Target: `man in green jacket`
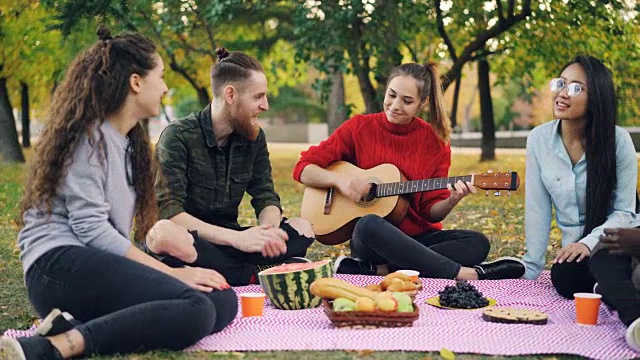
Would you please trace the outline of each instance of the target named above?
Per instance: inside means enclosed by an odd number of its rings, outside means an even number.
[[[223,47],[217,50],[219,62],[212,67],[211,76],[213,95],[213,102],[200,112],[172,122],[162,133],[155,150],[162,175],[157,177],[156,186],[160,219],[169,219],[189,230],[193,236],[178,236],[173,239],[157,239],[150,233],[146,241],[149,252],[160,255],[163,261],[173,266],[190,265],[215,269],[223,275],[231,285],[244,285],[255,282],[257,272],[266,266],[290,262],[305,262],[306,249],[314,242],[313,230],[308,220],[283,218],[280,199],[274,188],[266,138],[257,121],[257,116],[268,109],[267,82],[263,68],[255,59],[240,52],[227,52]],[[241,227],[238,223],[238,208],[246,191],[249,195],[259,224],[254,227]]]

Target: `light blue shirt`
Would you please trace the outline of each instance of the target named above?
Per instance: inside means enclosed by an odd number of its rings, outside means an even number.
[[[526,253],[523,258],[526,266],[525,279],[537,279],[544,268],[546,251],[548,246],[552,216],[552,204],[556,212],[556,223],[562,233],[562,246],[577,242],[583,243],[592,250],[598,242],[604,228],[624,228],[640,226],[640,221],[635,214],[637,174],[637,161],[635,149],[629,133],[621,127],[616,127],[616,162],[617,184],[614,190],[612,206],[605,222],[583,238],[586,202],[587,161],[584,156],[573,166],[559,133],[559,119],[535,127],[528,136],[526,154],[525,204],[525,221]]]

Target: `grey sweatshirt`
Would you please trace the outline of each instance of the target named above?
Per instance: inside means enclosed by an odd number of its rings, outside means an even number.
[[[92,148],[89,143],[87,134],[81,137],[66,176],[60,183],[57,193],[53,199],[53,208],[50,216],[41,210],[32,208],[25,212],[23,219],[25,225],[18,235],[18,244],[21,251],[21,259],[25,274],[37,259],[52,249],[63,246],[88,246],[124,256],[132,245],[129,236],[132,225],[135,207],[135,193],[133,187],[128,185],[125,164],[131,165],[131,161],[126,162],[128,139],[117,131],[109,122],[105,121],[100,127],[105,139],[105,153],[101,162],[99,152],[99,131],[94,131],[95,140]]]

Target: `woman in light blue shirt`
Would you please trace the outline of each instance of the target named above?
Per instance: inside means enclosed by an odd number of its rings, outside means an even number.
[[[575,292],[591,291],[595,281],[589,270],[589,258],[605,228],[614,228],[638,226],[634,215],[637,174],[637,161],[634,147],[628,132],[616,125],[616,103],[615,92],[611,73],[600,60],[589,56],[578,56],[564,67],[559,77],[552,80],[550,84],[553,95],[553,108],[555,120],[536,127],[530,134],[527,142],[525,208],[526,232],[525,279],[537,279],[544,267],[549,238],[553,205],[556,215],[556,222],[562,233],[562,248],[553,257],[551,272],[552,283],[560,295],[572,299]]]

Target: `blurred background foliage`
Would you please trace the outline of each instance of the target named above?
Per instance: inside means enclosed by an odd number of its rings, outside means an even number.
[[[491,159],[495,130],[527,129],[551,118],[551,106],[546,88],[549,79],[557,75],[562,66],[578,54],[590,54],[601,59],[613,70],[620,104],[619,124],[637,125],[640,121],[640,33],[638,13],[640,6],[631,0],[395,0],[284,1],[268,0],[173,0],[157,1],[135,0],[0,0],[0,157],[5,161],[21,161],[18,132],[12,129],[15,116],[46,123],[48,102],[69,63],[78,53],[96,40],[95,31],[99,24],[107,24],[114,34],[125,30],[142,32],[156,43],[168,69],[167,79],[171,92],[164,102],[173,109],[169,120],[199,109],[211,101],[209,70],[216,60],[215,49],[219,46],[246,52],[258,58],[265,67],[270,86],[270,111],[263,116],[263,120],[288,123],[327,122],[331,131],[354,113],[379,111],[388,74],[393,67],[403,62],[437,62],[440,67],[450,113],[457,132],[483,131],[483,151]]]

